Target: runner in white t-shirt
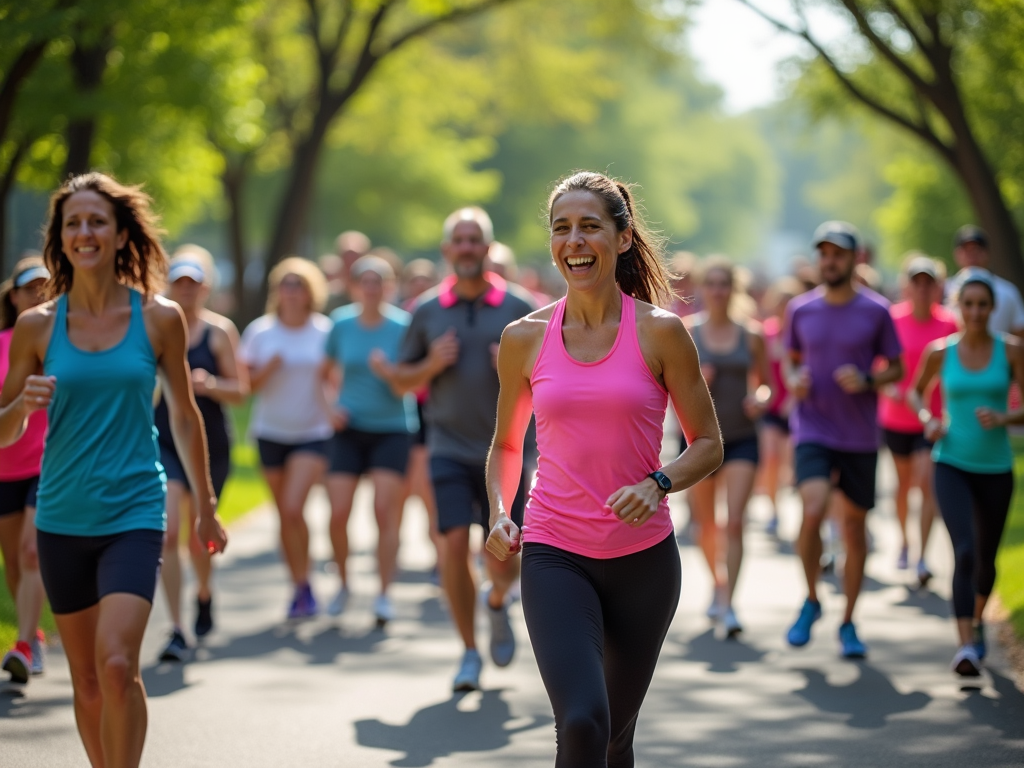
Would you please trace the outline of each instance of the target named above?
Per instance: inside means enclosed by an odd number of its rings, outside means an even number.
[[[956,297],[965,274],[970,268],[989,270],[989,255],[987,234],[981,229],[972,225],[965,225],[957,231],[954,241],[954,258],[960,270],[946,285],[947,305],[954,310]],[[989,319],[989,333],[1010,333],[1024,338],[1024,301],[1017,287],[1009,281],[989,272],[993,283],[995,303]]]
[[[321,370],[324,346],[333,323],[319,312],[326,302],[328,284],[316,264],[298,257],[283,260],[269,275],[268,313],[249,325],[241,337],[240,358],[248,366],[254,400],[249,432],[257,441],[262,469],[280,515],[282,550],[295,587],[287,617],[292,619],[316,615],[318,606],[309,584],[309,532],[302,513],[310,490],[326,471],[329,440],[333,433]]]

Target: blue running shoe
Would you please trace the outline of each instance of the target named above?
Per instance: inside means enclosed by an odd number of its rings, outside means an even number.
[[[841,625],[839,629],[839,637],[841,645],[841,653],[842,657],[850,659],[864,659],[867,654],[867,646],[858,638],[854,624],[851,622],[846,622]]]
[[[319,607],[314,595],[308,582],[303,586],[301,601],[303,613],[304,617],[313,617],[317,615],[319,611]]]
[[[480,675],[482,667],[482,660],[479,653],[474,648],[465,651],[460,667],[453,681],[453,692],[468,692],[480,689]]]
[[[798,618],[787,634],[788,643],[795,647],[801,647],[807,644],[810,640],[812,625],[822,616],[820,602],[814,601],[807,598],[800,611]]]
[[[973,627],[973,634],[972,643],[975,652],[979,660],[984,660],[987,650],[986,646],[984,624],[980,622]]]

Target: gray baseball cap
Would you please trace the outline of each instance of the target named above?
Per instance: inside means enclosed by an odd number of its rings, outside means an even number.
[[[816,229],[813,237],[812,246],[817,249],[822,243],[829,242],[841,248],[854,251],[858,249],[860,237],[857,227],[847,222],[835,220],[825,222]]]
[[[907,276],[910,280],[917,275],[922,274],[929,276],[934,280],[938,280],[938,272],[935,263],[931,258],[924,256],[917,256],[912,259],[907,266],[906,271]]]

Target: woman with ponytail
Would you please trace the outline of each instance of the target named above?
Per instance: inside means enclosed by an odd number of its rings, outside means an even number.
[[[496,430],[486,469],[492,514],[487,549],[502,561],[522,552],[522,605],[541,674],[554,710],[558,750],[556,765],[564,768],[633,767],[633,738],[638,715],[680,596],[680,568],[666,496],[694,485],[721,465],[723,450],[716,417],[692,341],[678,316],[658,308],[671,293],[659,243],[646,229],[627,186],[600,174],[580,171],[559,182],[548,201],[552,259],[568,284],[567,297],[506,327],[497,357],[500,388]],[[508,513],[521,473],[523,438],[532,413],[537,414],[538,474],[520,531]],[[659,462],[664,416],[671,398],[689,447],[664,467]]]

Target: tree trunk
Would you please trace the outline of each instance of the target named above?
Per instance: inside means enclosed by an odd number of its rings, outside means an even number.
[[[981,148],[976,141],[964,118],[963,125],[953,125],[956,141],[953,150],[952,165],[962,182],[978,218],[978,223],[988,233],[991,271],[1012,282],[1024,293],[1024,254],[1022,250],[1020,233],[999,187],[998,181]]]
[[[14,184],[18,167],[28,148],[32,143],[31,139],[25,138],[18,143],[7,168],[0,180],[0,280],[7,274],[6,254],[7,240],[7,206],[10,194]]]
[[[329,125],[339,110],[321,103],[310,132],[296,148],[295,158],[279,209],[271,243],[265,260],[268,271],[283,258],[295,251],[307,219],[308,209],[312,199],[317,163],[323,147]]]
[[[235,307],[235,319],[242,328],[258,315],[254,303],[249,302],[244,277],[247,264],[244,236],[244,227],[243,192],[248,169],[245,157],[233,163],[229,158],[221,179],[228,205],[228,240],[235,277],[233,288],[233,295]]]
[[[106,60],[109,50],[109,45],[105,37],[93,45],[87,46],[77,43],[70,57],[74,82],[77,90],[80,102],[87,105],[86,114],[73,117],[69,122],[66,135],[68,152],[64,172],[65,177],[86,173],[90,168],[90,158],[96,130],[95,116],[90,103],[95,92],[99,89],[106,66]]]
[[[44,40],[28,45],[13,61],[0,84],[0,141],[4,141],[13,116],[14,106],[18,93],[25,80],[40,61],[50,40]]]

